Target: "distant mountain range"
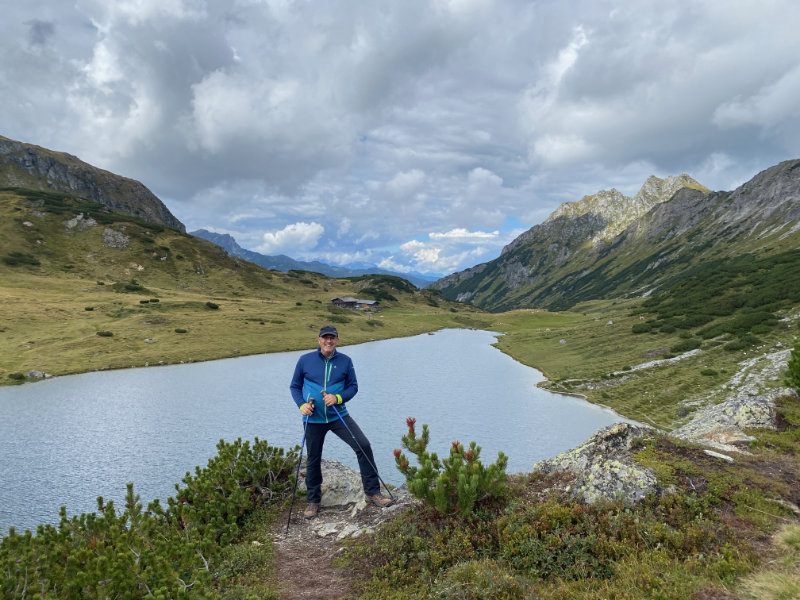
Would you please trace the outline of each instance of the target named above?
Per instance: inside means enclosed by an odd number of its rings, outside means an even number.
[[[760,258],[800,248],[800,160],[789,160],[766,170],[732,192],[711,192],[686,175],[665,179],[650,177],[634,198],[626,197],[615,190],[605,191],[559,207],[546,221],[531,228],[505,247],[498,258],[443,278],[430,286],[441,291],[445,297],[471,303],[491,311],[525,308],[569,309],[579,302],[595,299],[645,296],[670,287],[709,262],[748,254]]]
[[[309,262],[296,260],[284,255],[265,255],[242,248],[231,235],[211,232],[204,229],[191,232],[191,235],[205,239],[218,245],[231,255],[241,258],[266,268],[279,271],[299,270],[315,272],[331,277],[337,278],[354,277],[371,274],[381,274],[397,276],[409,281],[419,288],[423,288],[434,282],[438,278],[418,273],[403,273],[382,269],[374,265],[364,264],[341,266],[336,266],[316,261]]]

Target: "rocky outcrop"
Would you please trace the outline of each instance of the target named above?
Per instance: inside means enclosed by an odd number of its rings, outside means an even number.
[[[746,429],[763,428],[774,428],[776,403],[777,399],[788,396],[796,397],[798,393],[788,388],[780,388],[758,395],[743,394],[730,398],[719,404],[713,405],[699,410],[689,423],[673,431],[670,435],[727,452],[741,452],[742,448],[736,444],[748,443],[756,438],[745,433]]]
[[[130,242],[130,237],[109,227],[106,227],[103,232],[102,239],[105,246],[112,249],[122,250],[128,247]]]
[[[633,443],[635,439],[657,433],[653,428],[619,423],[600,430],[584,443],[553,458],[538,462],[533,467],[533,471],[546,474],[567,473],[572,477],[566,489],[575,497],[590,504],[603,500],[621,500],[631,504],[651,493],[659,494],[669,491],[660,487],[653,472],[637,463],[634,457]],[[670,436],[709,448],[706,453],[722,460],[733,462],[731,457],[716,451],[731,453],[747,452],[742,446],[755,439],[745,431],[758,428],[775,429],[776,401],[784,397],[797,397],[797,392],[789,388],[779,388],[756,395],[744,393],[698,411],[689,423],[671,432]]]
[[[0,186],[14,187],[61,192],[103,204],[110,208],[124,212],[148,222],[167,226],[185,233],[185,227],[149,189],[139,182],[92,166],[71,155],[16,141],[0,136]]]
[[[664,179],[650,176],[633,198],[627,197],[613,188],[607,191],[603,190],[591,196],[586,196],[579,202],[562,204],[546,221],[554,220],[560,216],[574,218],[587,213],[594,214],[607,224],[591,238],[593,243],[603,240],[610,241],[632,223],[645,214],[657,204],[667,201],[678,191],[685,188],[709,192],[689,175],[683,174],[679,176],[670,176]]]
[[[336,461],[322,459],[323,491],[320,510],[317,517],[311,520],[302,519],[302,510],[298,505],[305,507],[305,502],[296,503],[290,529],[294,528],[296,535],[305,535],[309,533],[319,537],[339,540],[348,537],[355,537],[364,533],[373,531],[378,525],[391,519],[400,511],[404,510],[416,502],[410,495],[404,486],[392,489],[391,493],[396,501],[391,507],[381,509],[366,503],[360,476],[358,472]],[[299,490],[305,491],[304,472],[298,485]],[[386,491],[382,489],[383,495],[388,495]],[[304,462],[301,469],[305,467]]]
[[[652,428],[624,423],[618,423],[599,430],[592,438],[582,444],[553,458],[538,462],[533,467],[534,472],[549,474],[566,472],[574,477],[567,490],[574,496],[588,503],[595,503],[603,499],[617,500],[632,503],[642,499],[650,493],[660,493],[661,489],[652,470],[643,467],[637,463],[633,457],[633,443],[636,438],[655,433]]]

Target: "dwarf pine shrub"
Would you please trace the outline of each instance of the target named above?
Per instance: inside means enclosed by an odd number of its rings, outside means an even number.
[[[26,265],[39,266],[40,262],[37,258],[32,255],[16,251],[10,253],[3,257],[3,262],[10,266]]]
[[[218,455],[209,461],[205,469],[197,468],[194,475],[187,473],[182,486],[176,485],[177,494],[164,507],[156,499],[145,508],[129,482],[123,510],[117,509],[112,502],[99,497],[97,512],[68,517],[65,506],[61,509],[59,526],[40,525],[34,535],[29,531],[19,535],[13,528],[0,541],[0,598],[169,598],[189,600],[221,597],[216,588],[224,583],[225,547],[238,536],[246,515],[259,506],[280,502],[289,493],[299,448],[286,452],[257,439],[252,443],[239,439],[232,443],[218,442]]]
[[[423,424],[421,436],[417,437],[415,430],[416,419],[409,417],[406,422],[408,426],[408,433],[402,437],[402,446],[415,455],[421,467],[412,466],[399,448],[394,451],[397,468],[405,476],[409,493],[434,507],[442,514],[457,513],[464,515],[470,514],[478,503],[506,499],[506,469],[508,458],[500,451],[497,461],[487,467],[480,462],[480,449],[473,440],[466,451],[459,441],[452,442],[449,457],[441,460],[427,449],[430,435],[427,424]]]
[[[788,363],[788,369],[786,379],[786,384],[799,391],[800,391],[800,338],[795,338],[794,345]]]

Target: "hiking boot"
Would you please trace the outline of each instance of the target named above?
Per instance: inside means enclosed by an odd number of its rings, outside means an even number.
[[[320,504],[318,503],[309,503],[303,514],[305,519],[311,519],[317,516]]]
[[[391,506],[395,500],[385,497],[380,493],[373,495],[365,495],[366,502],[369,504],[373,504],[381,508],[385,508]]]

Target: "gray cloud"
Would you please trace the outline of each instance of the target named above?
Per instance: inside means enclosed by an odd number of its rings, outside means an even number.
[[[360,260],[444,272],[493,258],[518,230],[538,223],[560,204],[611,186],[632,195],[650,174],[662,176],[686,172],[713,189],[731,189],[773,163],[800,155],[800,118],[795,101],[800,91],[800,4],[787,0],[765,3],[680,0],[669,5],[628,1],[426,0],[327,3],[227,0],[139,0],[62,2],[49,0],[11,5],[0,27],[0,134],[71,153],[101,167],[143,181],[192,229],[202,227],[233,234],[245,248],[275,248],[301,259]]]
[[[29,27],[28,34],[28,40],[31,46],[41,46],[45,45],[50,37],[54,34],[55,30],[54,24],[50,22],[37,19],[33,19],[25,23]]]

